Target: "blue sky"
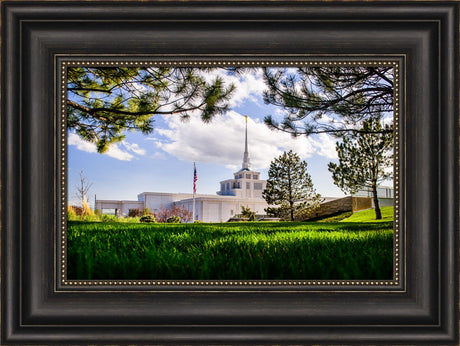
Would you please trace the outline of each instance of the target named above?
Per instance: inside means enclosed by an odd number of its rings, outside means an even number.
[[[188,122],[181,122],[177,115],[155,116],[154,131],[148,135],[131,132],[127,133],[124,142],[113,145],[105,155],[97,153],[94,145],[84,141],[70,131],[68,135],[68,199],[70,204],[78,203],[75,195],[81,169],[92,184],[88,197],[89,203],[93,204],[95,195],[100,199],[136,200],[139,193],[146,191],[175,192],[192,192],[193,184],[193,162],[196,162],[198,175],[197,194],[215,194],[219,187],[219,181],[234,177],[232,173],[240,169],[244,150],[244,115],[248,115],[248,135],[249,153],[253,170],[261,171],[261,179],[266,179],[269,165],[272,159],[291,149],[307,162],[309,171],[317,192],[326,197],[343,196],[343,192],[333,184],[332,177],[326,166],[331,161],[336,162],[335,139],[325,134],[306,137],[293,138],[288,134],[270,130],[263,122],[263,118],[268,115],[282,117],[284,113],[276,107],[264,104],[262,97],[264,85],[260,71],[252,71],[239,76],[226,76],[223,71],[219,72],[227,81],[236,84],[236,91],[230,102],[231,108],[225,115],[215,117],[211,123],[206,124],[193,114]]]

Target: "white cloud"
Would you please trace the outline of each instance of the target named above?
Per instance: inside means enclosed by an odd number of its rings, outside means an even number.
[[[277,116],[284,117],[289,115],[289,112],[283,109],[284,108],[276,107],[274,111],[274,114]]]
[[[138,144],[134,143],[129,143],[125,141],[121,143],[127,150],[132,152],[138,155],[145,155],[146,152],[145,149],[140,148]]]
[[[96,152],[96,148],[94,144],[88,142],[81,139],[78,135],[74,133],[70,133],[68,137],[68,145],[72,145],[76,146],[78,150],[84,151],[87,152],[94,153]]]
[[[124,161],[131,161],[134,157],[133,155],[127,152],[120,149],[118,145],[114,144],[116,145],[111,145],[111,146],[106,153],[109,156],[116,159]]]
[[[317,154],[324,157],[332,159],[336,159],[338,158],[336,149],[336,145],[337,139],[335,139],[328,135],[324,133],[312,137],[313,144],[316,149]]]
[[[245,101],[260,102],[260,97],[266,88],[263,78],[262,69],[253,69],[241,74],[230,75],[226,70],[219,69],[209,72],[203,72],[203,78],[208,81],[211,81],[218,77],[222,78],[226,86],[234,84],[236,88],[233,93],[231,100],[229,102],[230,107],[240,106]]]
[[[130,143],[125,141],[120,144],[111,144],[107,152],[101,155],[106,155],[115,159],[125,161],[130,161],[136,157],[132,154],[140,155],[144,155],[146,150],[139,148],[137,143]],[[95,144],[87,142],[82,139],[75,133],[70,133],[68,136],[68,145],[74,145],[79,150],[91,153],[97,153]],[[121,149],[120,146],[124,148],[125,150]]]
[[[156,133],[160,138],[156,137],[155,146],[167,153],[183,160],[222,164],[232,169],[241,167],[244,148],[244,128],[245,124],[243,116],[231,110],[225,115],[208,124],[204,124],[198,117],[191,117],[190,121],[185,123],[174,117],[164,118],[170,129],[157,129]],[[335,143],[327,135],[318,136],[314,139],[303,136],[294,138],[289,134],[277,131],[272,131],[261,121],[248,118],[248,145],[252,168],[257,169],[267,168],[274,157],[281,155],[283,151],[293,150],[303,159],[307,159],[316,153],[328,157],[332,157],[331,149],[335,152]]]

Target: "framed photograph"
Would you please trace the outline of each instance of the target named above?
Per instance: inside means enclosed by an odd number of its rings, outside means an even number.
[[[58,84],[67,86],[59,91],[65,101],[61,111],[61,127],[67,127],[67,146],[62,146],[61,156],[67,159],[67,233],[60,240],[65,271],[60,271],[64,285],[94,284],[93,279],[110,285],[116,280],[143,280],[143,284],[152,285],[148,280],[199,280],[215,280],[214,285],[225,285],[225,280],[260,280],[256,284],[277,284],[276,280],[304,280],[303,285],[318,280],[352,280],[355,285],[363,284],[363,280],[374,280],[376,285],[397,285],[400,279],[400,228],[393,215],[399,211],[398,192],[393,187],[394,163],[399,157],[399,147],[394,145],[394,134],[399,128],[399,110],[394,111],[394,104],[399,101],[399,61],[369,62],[350,58],[344,61],[316,61],[307,58],[283,63],[285,67],[247,60],[243,68],[238,61],[201,62],[205,67],[190,67],[191,62],[147,61],[78,61],[67,60],[60,63],[68,77]],[[301,102],[294,104],[292,97],[299,88],[305,89],[296,96]],[[355,108],[363,97],[369,101]],[[308,121],[310,127],[307,131],[302,125]]]
[[[41,344],[153,344],[459,344],[458,302],[459,159],[458,144],[459,3],[455,1],[360,2],[213,1],[199,2],[151,1],[144,2],[2,1],[2,236],[2,343],[6,345]]]

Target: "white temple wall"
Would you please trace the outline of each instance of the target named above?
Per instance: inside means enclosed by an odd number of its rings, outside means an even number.
[[[178,194],[170,193],[148,193],[144,195],[145,206],[149,208],[151,212],[157,212],[163,207],[167,208],[171,207],[173,203],[185,199],[192,197],[192,194],[184,194],[176,193]]]
[[[228,200],[216,198],[198,197],[195,202],[195,219],[205,222],[225,222],[241,213],[241,206],[248,207],[258,215],[266,214],[264,210],[267,206],[265,200],[257,201],[250,201],[243,199],[230,199]],[[187,210],[192,211],[193,207],[193,199],[188,199],[186,200],[177,202],[178,205],[186,208]]]
[[[121,216],[125,217],[129,215],[129,210],[132,209],[136,209],[143,210],[144,208],[144,203],[140,201],[121,201],[121,207],[118,213],[117,212],[117,216]]]
[[[185,199],[187,200],[178,201],[177,204],[180,208],[181,207],[185,208],[191,212],[193,211],[193,200],[191,199]],[[202,220],[202,203],[197,199],[195,203],[195,220]]]
[[[119,209],[121,204],[121,201],[113,200],[115,201],[107,200],[97,200],[96,203],[95,209],[102,211],[104,209]]]
[[[129,215],[129,209],[137,209],[144,210],[144,203],[141,201],[126,201],[120,200],[122,201],[110,200],[96,200],[96,209],[100,210],[103,214],[106,209],[116,209],[116,215],[124,217]]]
[[[222,220],[221,205],[222,203],[217,202],[213,202],[203,201],[203,210],[204,212],[201,220],[204,222],[219,222]]]

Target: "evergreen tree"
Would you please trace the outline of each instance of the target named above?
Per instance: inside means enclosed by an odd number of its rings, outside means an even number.
[[[249,207],[241,206],[241,215],[243,218],[247,218],[250,221],[256,221],[256,215],[254,211],[251,211],[251,209]]]
[[[280,156],[272,161],[268,173],[268,178],[266,188],[263,192],[263,196],[267,203],[274,206],[266,209],[267,213],[284,219],[289,218],[292,222],[295,218],[295,213],[304,209],[316,207],[320,201],[320,195],[316,193],[310,176],[307,171],[307,162],[301,161],[299,156],[291,150],[289,152],[285,152]]]
[[[214,115],[224,113],[228,108],[228,101],[234,89],[233,85],[225,86],[223,81],[220,77],[208,82],[201,72],[205,69],[179,67],[175,68],[131,67],[72,67],[67,69],[67,125],[77,133],[82,139],[96,144],[98,152],[105,152],[111,143],[122,141],[127,130],[136,131],[146,134],[153,132],[153,116],[158,114],[165,115],[175,114],[187,120],[192,112],[198,113],[204,122],[209,122]]]
[[[376,219],[382,218],[377,195],[377,188],[380,182],[391,177],[393,175],[387,170],[393,166],[393,156],[392,152],[393,144],[393,133],[381,131],[384,129],[390,129],[389,125],[383,127],[379,119],[370,119],[363,122],[362,131],[345,137],[341,143],[337,142],[336,147],[340,164],[329,163],[328,168],[333,177],[334,183],[346,193],[354,193],[363,188],[368,188],[372,190],[375,209]]]
[[[268,104],[272,104],[285,110],[287,114],[280,122],[271,116],[265,117],[265,123],[271,128],[287,132],[293,135],[328,133],[339,137],[348,133],[356,133],[364,130],[355,128],[361,121],[373,118],[379,118],[382,113],[393,111],[393,66],[365,66],[353,67],[333,66],[331,67],[298,67],[294,73],[291,69],[277,69],[265,68],[264,77],[268,89],[264,92],[264,101]],[[391,132],[391,129],[382,128],[380,132],[384,133]]]

